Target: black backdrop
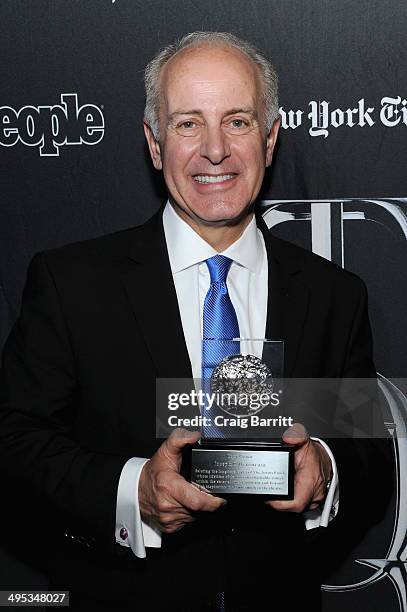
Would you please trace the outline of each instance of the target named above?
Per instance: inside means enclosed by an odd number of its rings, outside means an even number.
[[[253,0],[213,1],[171,0],[1,0],[0,5],[0,157],[0,343],[4,341],[18,312],[27,263],[36,251],[112,232],[142,222],[156,210],[165,194],[161,180],[149,164],[141,126],[143,105],[142,72],[147,61],[158,48],[187,32],[198,29],[227,30],[250,40],[272,58],[280,75],[280,101],[283,124],[273,169],[268,174],[262,196],[269,208],[291,211],[293,221],[273,226],[273,232],[314,248],[319,224],[294,222],[296,212],[318,213],[310,203],[322,199],[331,212],[331,223],[340,211],[339,235],[331,228],[331,257],[336,261],[338,248],[344,250],[343,264],[363,276],[369,286],[376,361],[379,372],[387,377],[405,377],[406,347],[405,301],[407,213],[407,174],[405,170],[407,125],[407,8],[403,0]],[[327,611],[359,606],[360,610],[406,609],[404,580],[391,578],[362,589],[324,594]],[[0,529],[10,550],[0,557],[0,588],[41,583],[46,580],[20,563],[22,542],[10,533],[13,523],[6,516]],[[387,557],[394,520],[397,528],[401,525],[397,512],[401,497],[400,491],[387,520],[365,544],[364,557]],[[351,560],[339,580],[349,585],[374,573]],[[397,570],[401,577],[406,558],[404,552],[399,555]]]

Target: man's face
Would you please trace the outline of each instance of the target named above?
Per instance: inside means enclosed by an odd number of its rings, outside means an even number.
[[[270,164],[278,129],[278,121],[266,135],[264,108],[262,98],[262,87],[257,69],[240,51],[227,47],[205,46],[197,48],[186,49],[173,58],[164,68],[161,81],[160,142],[155,142],[150,129],[146,126],[145,131],[154,165],[158,169],[163,169],[165,181],[172,201],[183,218],[193,225],[231,225],[243,222],[260,189],[266,166]]]

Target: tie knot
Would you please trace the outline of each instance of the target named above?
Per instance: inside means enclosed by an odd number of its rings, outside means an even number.
[[[216,255],[206,260],[210,275],[211,283],[218,282],[222,282],[226,283],[226,280],[232,261],[231,259],[222,255]]]

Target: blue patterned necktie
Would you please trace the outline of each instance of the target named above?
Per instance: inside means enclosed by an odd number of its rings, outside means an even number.
[[[222,360],[231,355],[238,353],[240,346],[238,342],[233,342],[232,338],[239,338],[239,327],[236,313],[227,289],[226,280],[232,260],[222,255],[216,255],[206,260],[210,275],[210,287],[204,301],[203,312],[202,372],[202,384],[204,392],[210,392],[210,380],[213,370]],[[222,437],[215,427],[203,428],[203,437]],[[222,340],[219,342],[207,342],[211,340]]]
[[[205,392],[210,392],[210,380],[213,370],[222,360],[231,355],[238,353],[240,348],[240,342],[232,342],[232,338],[239,338],[240,334],[236,313],[228,292],[226,281],[232,260],[222,255],[216,255],[206,260],[210,275],[210,287],[205,298],[203,309],[203,332],[202,355],[202,387]],[[219,438],[225,435],[214,425],[202,428],[202,434],[204,438]],[[218,612],[225,612],[225,592],[221,592],[216,595],[215,607]],[[216,340],[224,340],[221,342],[206,342],[211,339]]]

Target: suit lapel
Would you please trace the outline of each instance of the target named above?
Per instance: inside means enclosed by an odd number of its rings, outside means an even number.
[[[280,241],[271,235],[263,219],[258,214],[257,223],[264,236],[268,260],[268,301],[266,331],[266,337],[271,339],[284,341],[284,377],[292,376],[295,366],[308,309],[309,297],[309,289],[302,279],[301,270],[301,261],[287,257],[287,253],[283,254]]]
[[[120,266],[119,272],[132,308],[156,368],[157,377],[192,378],[192,372],[184,336],[166,245],[161,210],[145,224],[136,229],[125,259]],[[301,270],[301,261],[293,257],[288,257],[282,246],[283,242],[272,236],[260,214],[257,214],[257,223],[264,236],[268,260],[268,301],[266,331],[266,337],[276,340],[284,340],[284,376],[291,376],[294,370],[308,309],[309,289],[302,279]]]
[[[176,294],[166,246],[162,218],[162,210],[143,226],[139,227],[127,253],[126,259],[121,266],[120,275],[138,324],[156,368],[157,377],[168,378],[192,378],[192,372],[182,327]]]

